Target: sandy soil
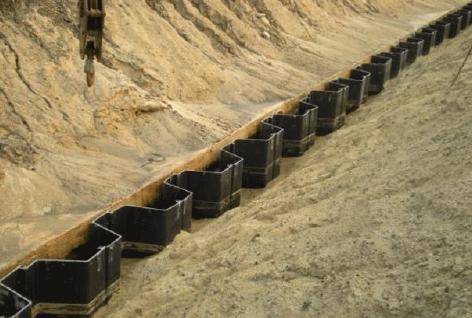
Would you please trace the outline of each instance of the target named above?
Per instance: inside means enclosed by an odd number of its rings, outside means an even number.
[[[5,220],[20,217],[30,217],[67,212],[85,212],[102,207],[143,184],[145,180],[196,150],[212,143],[240,126],[270,102],[279,101],[298,93],[319,79],[332,74],[380,46],[403,34],[431,14],[438,14],[461,1],[448,1],[440,5],[431,5],[434,1],[401,1],[394,5],[389,1],[345,1],[335,5],[328,1],[238,1],[234,2],[169,0],[165,1],[113,1],[108,4],[103,64],[98,64],[96,86],[86,90],[82,62],[78,57],[77,27],[75,21],[75,1],[50,1],[7,1],[1,5],[0,64],[3,71],[0,75],[0,160],[4,176],[0,185],[0,196],[3,200],[1,217]],[[250,112],[238,105],[257,105]],[[265,31],[270,38],[261,36]]]
[[[467,63],[458,81],[450,88],[451,83],[471,44],[472,29],[468,29],[410,67],[397,79],[390,82],[383,93],[370,99],[361,109],[348,117],[347,126],[333,134],[317,139],[315,147],[299,159],[284,159],[282,175],[265,189],[257,191],[247,190],[242,206],[229,212],[195,232],[182,234],[160,254],[140,261],[125,260],[122,290],[113,297],[108,307],[101,309],[94,317],[432,317],[472,317],[472,210],[472,112],[471,108],[472,62]]]
[[[342,69],[365,55],[397,38],[463,1],[403,0],[356,0],[330,1],[286,0],[242,1],[191,0],[143,1],[120,0],[108,2],[104,59],[97,67],[96,86],[86,90],[82,62],[78,56],[75,0],[19,1],[7,0],[0,2],[0,168],[0,266],[86,217],[89,212],[104,207],[182,162],[194,152],[216,141],[237,128],[272,104],[301,92],[320,79]]]

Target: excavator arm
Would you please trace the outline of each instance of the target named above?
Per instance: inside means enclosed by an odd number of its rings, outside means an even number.
[[[87,84],[90,88],[93,85],[95,72],[94,67],[94,59],[101,60],[102,52],[102,43],[105,15],[105,11],[104,0],[78,0],[79,20],[79,35],[80,57],[85,60],[84,72],[86,72]]]

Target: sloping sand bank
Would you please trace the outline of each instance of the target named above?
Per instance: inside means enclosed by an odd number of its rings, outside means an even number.
[[[8,262],[87,217],[87,213],[104,207],[183,162],[194,152],[211,144],[241,126],[270,105],[306,90],[318,80],[336,72],[378,48],[390,43],[445,11],[466,1],[360,0],[338,1],[234,1],[198,0],[138,1],[124,0],[108,2],[103,64],[98,64],[96,84],[91,90],[86,88],[82,62],[78,56],[76,1],[38,1],[7,0],[0,3],[0,164],[0,265]]]
[[[471,44],[472,30],[468,29],[410,67],[397,79],[391,82],[383,93],[370,99],[361,109],[348,117],[347,126],[333,134],[317,139],[315,147],[299,159],[283,159],[283,174],[267,188],[257,192],[246,191],[243,206],[229,212],[191,234],[183,233],[160,254],[140,261],[125,261],[123,284],[108,306],[100,310],[95,317],[428,317],[471,317],[472,267],[472,154],[471,150],[472,126],[472,63],[468,62],[454,86],[450,86]]]

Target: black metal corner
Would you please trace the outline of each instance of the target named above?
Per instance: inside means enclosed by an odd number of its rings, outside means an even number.
[[[455,12],[457,14],[462,16],[461,24],[460,29],[463,30],[470,24],[471,19],[471,15],[472,11],[468,10],[470,9],[463,8]]]
[[[318,116],[317,120],[316,133],[321,135],[333,132],[344,125],[346,113],[346,104],[349,94],[349,86],[339,83],[331,82],[327,84],[326,90],[322,91],[315,90],[310,92],[306,97],[301,100],[302,103],[318,106]]]
[[[267,120],[274,125],[275,125],[284,129],[283,137],[282,156],[285,157],[300,156],[315,144],[318,110],[318,106],[317,106],[300,101],[297,107],[291,113],[285,114],[275,114]]]
[[[284,132],[282,128],[273,125],[269,122],[262,122],[259,127],[258,131],[252,136],[246,139],[238,139],[224,147],[225,150],[238,156],[244,159],[244,163],[242,177],[242,188],[263,188],[272,180],[278,176],[280,172],[280,162],[282,150],[282,143]]]
[[[192,171],[188,170],[169,178],[168,183],[187,190],[193,193],[193,198],[192,217],[197,218],[216,217],[233,208],[239,206],[240,200],[240,191],[242,186],[243,160],[242,158],[228,151],[223,149],[219,160],[214,163],[204,171]]]
[[[407,53],[407,49],[403,49],[403,50],[396,48],[392,48],[390,52],[382,52],[378,55],[390,58],[392,59],[391,65],[390,78],[396,78],[405,66]]]
[[[31,301],[25,298],[18,293],[4,285],[0,283],[0,299],[1,317],[10,318],[31,318],[31,309],[32,305]]]
[[[392,64],[392,58],[380,55],[375,55],[371,57],[371,63],[365,63],[359,66],[358,68],[365,70],[371,73],[371,76],[368,94],[373,95],[380,93],[383,89],[385,84],[390,77],[391,68]]]
[[[451,27],[451,23],[446,21],[439,21],[435,23],[430,25],[429,24],[429,28],[435,29],[437,31],[436,40],[436,45],[440,45],[445,39],[449,38],[450,29]]]
[[[448,38],[455,38],[459,33],[461,29],[462,21],[462,15],[454,13],[453,13],[442,19],[442,21],[451,23],[450,24],[450,28]]]
[[[416,38],[423,39],[424,41],[422,53],[422,55],[427,55],[429,54],[432,47],[436,45],[436,39],[437,31],[433,29],[427,28],[423,28],[421,32],[419,32],[415,33],[414,37]]]
[[[346,113],[348,114],[354,111],[359,108],[363,101],[369,89],[371,73],[363,70],[357,69],[351,70],[349,78],[337,78],[334,82],[342,84],[349,86],[349,93],[346,106]]]
[[[422,53],[423,52],[424,40],[415,37],[411,37],[406,40],[408,41],[400,42],[398,46],[403,47],[408,49],[407,59],[406,60],[407,64],[411,64],[415,62],[416,60]]]

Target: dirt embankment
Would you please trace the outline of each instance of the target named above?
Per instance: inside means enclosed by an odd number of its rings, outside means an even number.
[[[271,103],[288,97],[305,89],[317,80],[339,70],[380,46],[386,44],[430,18],[464,1],[379,1],[348,0],[342,1],[271,0],[257,1],[176,0],[162,1],[108,1],[103,64],[98,64],[96,83],[92,89],[86,89],[82,62],[78,56],[76,0],[29,1],[7,0],[0,3],[0,165],[0,264],[68,227],[81,218],[80,214],[102,207],[142,185],[145,181],[187,158],[189,154],[211,143],[237,128]]]
[[[472,233],[472,156],[471,151],[472,129],[471,91],[472,79],[472,61],[467,63],[456,83],[450,86],[470,47],[471,28],[453,40],[449,40],[430,55],[422,58],[389,84],[383,93],[370,99],[357,111],[348,117],[346,126],[329,136],[318,138],[314,147],[299,159],[284,159],[281,176],[261,191],[246,190],[242,207],[234,209],[195,233],[181,235],[160,254],[138,262],[125,260],[125,272],[120,292],[94,317],[419,317],[471,317]]]

